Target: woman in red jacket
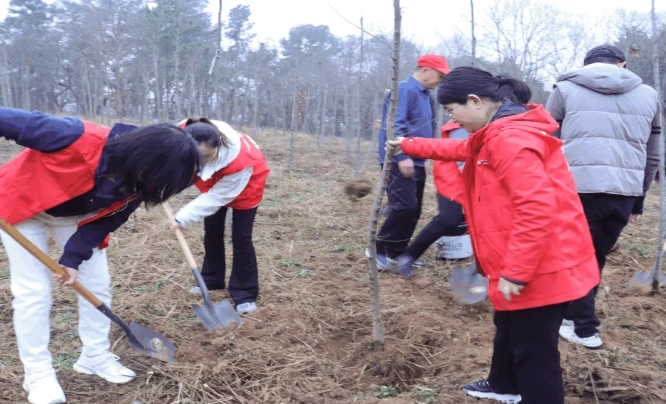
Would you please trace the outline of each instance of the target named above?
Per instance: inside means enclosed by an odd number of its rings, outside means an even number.
[[[195,186],[203,193],[183,207],[175,216],[176,223],[183,228],[195,222],[204,220],[204,245],[205,253],[202,269],[202,276],[209,290],[220,290],[225,288],[225,277],[226,267],[224,235],[226,214],[229,207],[233,210],[232,225],[233,262],[229,282],[229,294],[236,306],[237,311],[242,314],[248,314],[257,310],[256,301],[259,289],[257,263],[252,237],[253,226],[258,206],[263,197],[266,180],[270,171],[266,164],[266,160],[257,144],[248,136],[236,131],[224,122],[201,117],[188,119],[180,124],[196,141],[205,162]],[[199,287],[194,287],[191,292],[200,294]]]
[[[506,403],[539,404],[564,404],[564,394],[558,347],[558,333],[568,302],[584,296],[599,283],[599,274],[591,238],[580,200],[559,139],[549,136],[558,126],[541,105],[524,105],[517,100],[529,100],[531,95],[526,83],[510,78],[498,78],[485,71],[471,67],[462,67],[453,70],[439,85],[437,97],[454,121],[471,133],[467,140],[406,138],[393,141],[406,155],[445,161],[465,161],[463,172],[463,205],[479,271],[489,278],[489,298],[496,311],[494,318],[496,330],[491,368],[487,379],[466,384],[463,391],[474,397],[495,399]]]

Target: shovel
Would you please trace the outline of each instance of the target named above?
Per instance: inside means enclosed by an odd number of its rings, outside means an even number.
[[[204,306],[191,306],[194,311],[208,331],[214,331],[219,328],[227,327],[235,323],[242,324],[240,316],[228,300],[224,300],[213,304],[210,298],[208,289],[203,279],[188,245],[179,227],[175,227],[175,232],[182,249],[191,268],[197,284],[201,291],[204,302]],[[173,213],[168,203],[164,201],[163,208],[169,219],[170,223],[175,223]]]
[[[653,290],[657,290],[666,283],[666,276],[659,269],[659,260],[657,260],[653,266],[652,270],[649,272],[640,271],[636,271],[632,277],[629,283],[631,287],[639,289],[645,289],[651,286]],[[666,253],[666,244],[665,242],[662,250]]]
[[[453,268],[450,278],[450,286],[456,300],[461,303],[466,305],[470,305],[484,300],[487,295],[488,285],[487,279],[478,272],[475,260],[470,267],[464,268],[457,266]]]
[[[135,351],[166,362],[177,363],[175,356],[175,348],[174,344],[162,335],[146,328],[134,322],[129,325],[119,317],[106,305],[76,280],[71,286],[73,289],[107,317],[115,323],[123,330],[130,345]],[[54,273],[60,275],[68,276],[65,270],[41,250],[37,247],[4,219],[0,218],[0,228],[8,234],[17,242]]]

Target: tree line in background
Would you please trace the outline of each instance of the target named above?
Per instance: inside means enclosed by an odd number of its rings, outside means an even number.
[[[72,113],[95,119],[106,117],[118,120],[132,118],[142,123],[178,120],[191,115],[206,115],[245,127],[269,127],[324,136],[344,136],[350,151],[355,139],[372,137],[374,120],[380,116],[384,89],[390,87],[392,34],[366,33],[341,38],[332,34],[327,26],[301,25],[292,28],[277,48],[256,41],[249,5],[233,7],[219,27],[205,10],[208,0],[61,0],[49,5],[41,0],[11,0],[8,16],[0,25],[0,101],[5,106],[56,113]],[[401,45],[400,80],[412,73],[418,56],[428,51],[445,55],[453,67],[470,64],[523,79],[532,87],[535,103],[545,103],[549,92],[545,84],[564,70],[581,65],[584,52],[608,38],[628,54],[628,67],[650,85],[654,84],[650,16],[618,10],[602,29],[591,28],[589,23],[555,7],[524,0],[502,0],[482,10],[471,1],[473,19],[469,29],[441,39],[441,45],[431,50],[404,38]],[[219,44],[218,32],[222,34],[224,46],[210,75],[208,71]],[[662,84],[666,84],[666,51],[660,55]],[[666,43],[666,26],[662,20],[658,30],[661,43]]]

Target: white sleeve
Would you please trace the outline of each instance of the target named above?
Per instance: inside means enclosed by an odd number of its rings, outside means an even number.
[[[209,191],[200,195],[179,210],[175,217],[181,227],[185,227],[193,223],[200,221],[204,218],[213,215],[222,207],[230,203],[240,195],[247,185],[254,169],[250,167],[239,172],[222,177]]]

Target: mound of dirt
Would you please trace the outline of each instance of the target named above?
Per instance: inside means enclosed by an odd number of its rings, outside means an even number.
[[[363,179],[356,179],[347,182],[344,186],[344,192],[349,198],[354,200],[362,198],[368,195],[373,189],[372,185],[369,180]]]

